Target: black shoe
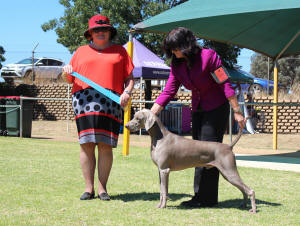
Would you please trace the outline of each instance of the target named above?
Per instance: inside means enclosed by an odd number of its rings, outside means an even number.
[[[194,196],[193,196],[191,200],[182,202],[180,205],[186,207],[195,208],[208,207],[212,207],[217,205],[219,203],[213,203],[201,202],[199,198],[200,197]]]
[[[195,196],[193,196],[191,200],[185,201],[183,201],[180,205],[180,206],[189,207],[193,207],[193,208],[197,207],[201,207],[201,204],[199,198]]]
[[[100,200],[109,201],[110,200],[110,196],[105,192],[101,193],[101,194],[97,196]]]
[[[94,193],[84,192],[80,198],[80,200],[89,200],[94,199],[95,196]]]

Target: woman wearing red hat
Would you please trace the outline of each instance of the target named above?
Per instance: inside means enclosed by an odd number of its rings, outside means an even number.
[[[96,165],[98,166],[98,177],[99,181],[98,190],[98,198],[102,200],[110,200],[106,187],[113,161],[112,148],[117,146],[118,138],[121,122],[121,107],[127,106],[134,84],[131,73],[134,67],[132,62],[125,49],[121,46],[112,43],[112,39],[116,36],[117,32],[115,28],[111,25],[108,18],[102,15],[95,15],[89,21],[89,28],[84,33],[85,38],[91,42],[89,44],[79,47],[73,55],[69,65],[64,66],[63,71],[67,74],[65,78],[68,82],[73,84],[72,91],[72,102],[78,131],[80,147],[80,162],[86,186],[85,191],[80,198],[82,200],[87,200],[95,198],[94,183],[94,176]],[[77,78],[70,75],[73,71],[82,75],[103,87],[110,90],[120,96],[120,102],[121,106],[108,98]],[[98,149],[98,164],[96,164],[95,149],[97,145]]]

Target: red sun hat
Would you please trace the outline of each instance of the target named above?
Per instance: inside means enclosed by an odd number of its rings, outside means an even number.
[[[96,15],[91,18],[90,17],[89,23],[89,27],[84,33],[84,35],[86,39],[90,39],[91,37],[90,30],[100,27],[109,27],[111,30],[111,38],[109,39],[113,39],[117,32],[117,31],[110,23],[110,21],[108,17],[101,15]]]

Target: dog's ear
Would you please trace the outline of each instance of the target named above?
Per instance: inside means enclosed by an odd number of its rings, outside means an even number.
[[[145,114],[145,119],[146,117],[145,124],[145,128],[147,131],[154,125],[155,121],[156,121],[155,116],[153,113],[149,112],[145,113],[147,112],[143,113]]]

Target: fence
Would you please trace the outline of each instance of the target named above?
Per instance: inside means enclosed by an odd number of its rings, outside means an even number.
[[[35,85],[27,86],[25,91],[22,91],[23,95],[30,96],[34,96],[32,100],[34,103],[33,120],[73,120],[74,116],[71,104],[71,86],[64,84],[49,84],[37,86]],[[300,99],[295,100],[279,100],[278,107],[278,133],[300,133]],[[246,104],[250,106],[254,106],[257,111],[257,115],[264,118],[264,123],[259,122],[256,129],[260,132],[271,133],[273,129],[272,125],[273,115],[273,98],[269,97],[256,98],[250,104],[246,99]],[[142,99],[144,99],[144,93],[138,90],[134,90],[132,97],[133,97],[132,106],[135,111],[145,106],[146,101],[139,101],[141,93]],[[171,103],[178,104],[184,104],[184,106],[190,106],[190,102],[188,102],[191,98],[191,93],[179,92],[176,97],[177,101]],[[152,90],[152,100],[156,99],[161,92],[157,90]],[[175,133],[179,128],[175,126]],[[15,90],[21,90],[18,86]],[[0,90],[0,94],[3,95],[2,90]],[[4,93],[7,93],[6,89]]]
[[[191,128],[191,113],[190,102],[185,102],[171,101],[169,105],[167,105],[165,109],[162,110],[158,116],[166,128],[170,131],[174,132],[178,134],[181,134],[190,132]],[[133,105],[137,104],[140,108],[134,108],[133,107],[134,111],[141,110],[143,104],[148,103],[152,104],[155,102],[153,101],[149,101],[133,100],[132,103]]]
[[[182,113],[183,112],[177,109],[183,109],[181,108],[183,107],[178,104],[190,105],[189,101],[184,103],[175,102],[171,102],[171,104],[177,104],[172,106],[169,106],[170,109],[164,111],[170,113],[169,117],[167,113],[167,116],[163,116],[163,113],[160,117],[164,123],[165,117],[175,123],[173,125],[170,121],[165,123],[168,128],[168,124],[169,126],[169,130],[174,131],[172,132],[182,133],[182,121],[179,119],[183,117]],[[21,95],[20,100],[20,105],[0,105],[0,108],[7,107],[7,106],[12,107],[16,107],[20,109],[20,117],[19,121],[20,125],[20,137],[22,137],[23,131],[23,116],[22,114],[23,100],[31,100],[36,101],[40,100],[47,101],[66,101],[70,102],[70,98],[42,98],[22,97]],[[241,102],[240,105],[257,106],[272,106],[277,105],[278,107],[283,106],[293,106],[300,107],[300,103],[289,103],[291,104],[281,103],[275,104],[271,103],[265,104],[267,103],[257,103],[259,102],[253,103],[249,103]],[[133,101],[133,103],[136,103],[140,105],[144,103],[153,103],[153,101]],[[231,143],[232,141],[232,123],[229,123],[229,132]],[[70,110],[70,104],[68,104],[67,107],[67,116]],[[232,111],[230,108],[230,120],[232,117]],[[67,122],[67,131],[69,131],[69,125]],[[300,119],[299,114],[298,117]],[[69,122],[69,117],[68,120]]]

